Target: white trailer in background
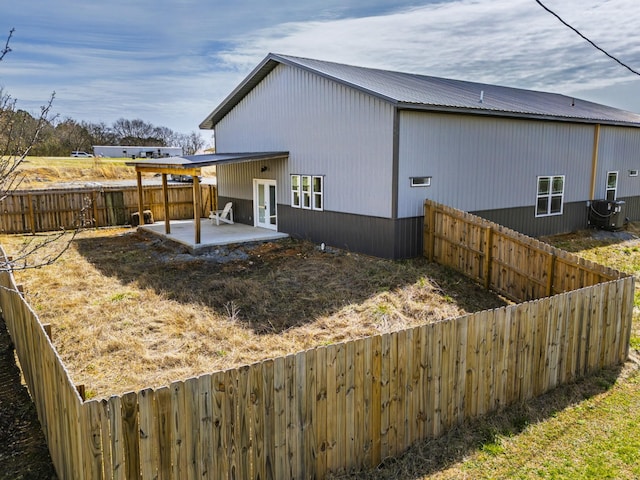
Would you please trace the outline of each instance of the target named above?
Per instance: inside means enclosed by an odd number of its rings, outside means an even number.
[[[183,152],[181,147],[146,146],[93,146],[94,153],[95,157],[124,158],[157,158],[177,156],[182,156]]]

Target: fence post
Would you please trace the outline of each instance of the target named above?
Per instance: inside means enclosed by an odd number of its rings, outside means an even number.
[[[484,286],[487,291],[490,287],[491,281],[491,266],[492,242],[493,238],[491,225],[485,228],[485,248],[484,269],[485,277]]]
[[[424,255],[427,257],[428,261],[432,262],[434,258],[435,236],[435,209],[432,203],[427,200],[425,203],[425,217],[426,221],[425,225],[425,229],[424,248]]]
[[[35,216],[34,217],[33,201],[32,194],[28,194],[27,198],[28,200],[28,209],[29,213],[30,229],[31,233],[34,234],[36,233]]]

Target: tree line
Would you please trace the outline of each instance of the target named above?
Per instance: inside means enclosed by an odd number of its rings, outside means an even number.
[[[40,130],[28,154],[38,156],[69,156],[72,151],[80,151],[91,152],[94,145],[170,146],[181,147],[185,155],[193,154],[205,146],[205,142],[200,133],[194,131],[189,134],[178,133],[167,127],[157,126],[139,119],[132,120],[121,118],[109,125],[104,122],[95,123],[83,121],[79,122],[71,118],[57,119],[47,119],[43,122],[41,118],[36,118],[21,109],[3,113],[14,117],[12,123],[21,125],[25,132]]]

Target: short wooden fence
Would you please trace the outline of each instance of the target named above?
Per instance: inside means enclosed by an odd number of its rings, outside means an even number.
[[[0,204],[0,233],[33,233],[85,227],[98,227],[130,224],[131,214],[138,211],[137,187],[93,187],[70,189],[24,190],[11,192]],[[169,208],[170,219],[189,219],[194,217],[193,185],[172,185],[168,186]],[[165,218],[162,190],[162,186],[144,186],[144,208],[151,210],[154,220],[161,221]],[[206,218],[210,211],[216,209],[216,186],[201,183],[200,190],[202,210],[199,215]]]
[[[172,383],[168,386],[82,402],[38,319],[15,287],[11,273],[0,273],[0,304],[36,405],[59,476],[63,479],[119,479],[324,478],[328,473],[353,472],[374,467],[385,459],[400,454],[416,441],[437,437],[454,425],[504,406],[532,398],[556,386],[602,368],[622,363],[628,355],[634,292],[634,277],[618,274],[616,279],[531,301],[408,329],[318,348],[250,365]]]

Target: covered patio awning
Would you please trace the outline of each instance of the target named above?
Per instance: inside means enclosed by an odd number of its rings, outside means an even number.
[[[200,214],[201,206],[199,190],[200,186],[199,179],[203,167],[245,162],[284,159],[288,158],[289,152],[248,152],[244,153],[235,153],[213,154],[182,156],[148,159],[135,159],[125,164],[135,167],[137,176],[137,186],[140,224],[144,224],[143,207],[144,203],[142,183],[142,173],[162,174],[163,205],[165,216],[165,234],[171,234],[170,225],[167,182],[167,175],[189,175],[193,177],[194,220],[195,244],[201,243]]]

